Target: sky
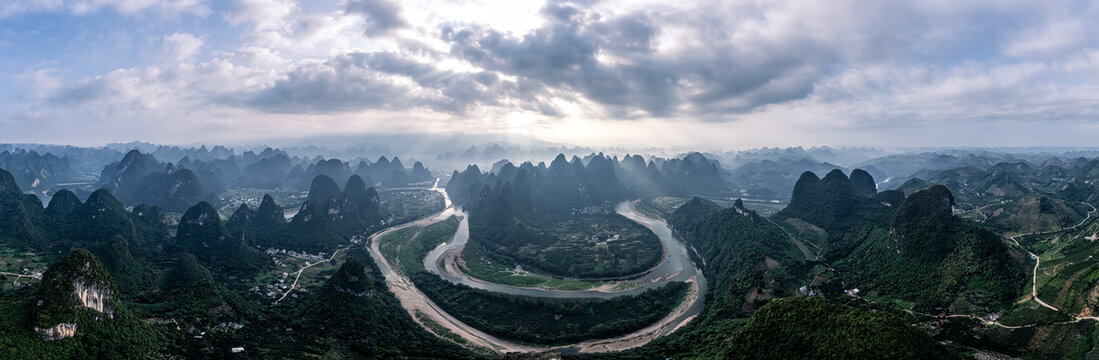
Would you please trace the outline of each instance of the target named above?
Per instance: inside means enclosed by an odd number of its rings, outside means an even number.
[[[248,142],[313,136],[369,134],[488,134],[586,146],[694,146],[710,149],[733,149],[763,146],[867,145],[872,146],[1094,146],[1099,138],[1099,19],[1099,1],[812,1],[725,1],[315,0],[2,0],[0,8],[0,141],[89,145],[133,141],[176,144]]]

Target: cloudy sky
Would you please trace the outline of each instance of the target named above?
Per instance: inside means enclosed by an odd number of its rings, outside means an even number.
[[[1099,145],[1099,9],[1099,1],[688,1],[350,0],[328,1],[260,0],[2,0],[0,10],[0,141],[93,144],[137,140],[164,143],[229,142],[330,134],[441,133],[494,133],[581,145],[670,145],[727,148],[786,145]]]

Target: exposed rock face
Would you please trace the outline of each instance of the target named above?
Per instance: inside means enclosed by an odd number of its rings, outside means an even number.
[[[36,151],[18,150],[0,152],[0,167],[11,171],[20,187],[27,189],[39,189],[54,183],[58,180],[73,175],[68,157],[58,157],[50,153],[40,154]]]
[[[334,222],[346,220],[345,218],[358,218],[358,210],[354,201],[346,192],[342,192],[337,195],[328,199],[327,204],[327,211],[329,216],[329,220]]]
[[[49,341],[58,340],[74,336],[78,326],[74,323],[60,323],[53,327],[47,328],[43,328],[35,327],[34,330],[42,340]]]
[[[61,260],[53,264],[43,275],[43,280],[36,296],[33,330],[44,340],[55,340],[75,336],[77,328],[86,329],[101,321],[115,318],[114,288],[111,284],[107,270],[92,253],[83,249],[77,249]]]
[[[750,216],[750,212],[744,207],[742,200],[738,198],[735,202],[733,208],[737,213],[742,215],[745,216]]]
[[[309,223],[313,222],[315,218],[320,220],[320,217],[316,216],[319,211],[320,206],[316,202],[312,201],[305,201],[301,206],[297,214],[292,218],[291,223],[292,224]]]
[[[84,307],[106,314],[109,318],[113,318],[113,314],[114,310],[110,303],[110,293],[106,288],[93,284],[89,285],[80,279],[74,279],[73,284],[74,288],[73,295]]]

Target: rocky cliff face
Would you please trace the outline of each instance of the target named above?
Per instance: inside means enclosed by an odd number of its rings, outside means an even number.
[[[73,279],[73,295],[80,303],[83,307],[94,310],[105,315],[109,318],[113,317],[114,310],[110,302],[111,297],[108,289],[103,285],[93,283],[89,285],[86,281],[79,279]]]
[[[78,325],[74,323],[61,323],[53,327],[43,328],[34,327],[34,329],[41,339],[45,341],[49,341],[58,340],[74,336],[78,327]]]
[[[77,302],[78,306],[95,311],[106,316],[109,319],[113,319],[114,309],[111,303],[111,293],[107,287],[99,284],[88,284],[85,280],[79,279],[74,279],[72,283],[73,287],[72,296]],[[45,341],[53,341],[75,336],[78,326],[75,322],[63,322],[51,327],[34,327],[34,331],[38,334],[41,339]]]
[[[36,296],[33,330],[44,340],[56,340],[77,335],[78,329],[94,326],[94,323],[114,319],[116,307],[115,292],[106,269],[92,253],[83,249],[77,249],[61,260],[53,264],[43,275],[43,280]]]

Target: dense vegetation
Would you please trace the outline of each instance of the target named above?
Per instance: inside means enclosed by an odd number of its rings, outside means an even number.
[[[205,185],[194,171],[184,168],[178,168],[171,164],[162,164],[154,157],[133,149],[125,155],[121,161],[107,165],[101,173],[99,186],[115,193],[119,199],[128,204],[153,204],[172,210],[180,211],[199,201],[212,199],[215,192],[223,191],[223,186],[214,179],[206,179],[213,184]],[[211,186],[219,191],[207,190]]]
[[[884,296],[914,302],[916,308],[925,311],[949,306],[953,312],[970,313],[1002,309],[1018,297],[1025,282],[1024,258],[1020,252],[1010,249],[999,236],[952,215],[954,199],[944,186],[935,186],[929,189],[912,194],[896,210],[888,232],[881,230],[873,231],[866,236],[867,241],[854,255],[836,266],[850,282],[866,289],[877,291]]]
[[[470,244],[482,246],[493,261],[504,264],[521,264],[525,268],[561,276],[585,278],[611,278],[636,274],[657,265],[662,256],[662,248],[658,239],[651,231],[619,215],[594,215],[564,219],[550,223],[533,223],[529,226],[523,226],[513,231],[494,231],[497,227],[480,225],[476,227],[471,224],[471,232],[476,228],[479,236],[471,238]]]
[[[447,187],[456,203],[463,204],[470,214],[471,241],[483,247],[496,261],[517,264],[558,276],[581,278],[601,278],[627,276],[641,272],[657,264],[661,257],[659,240],[644,228],[612,213],[614,205],[631,192],[617,176],[621,163],[601,155],[592,156],[586,163],[577,157],[568,162],[562,154],[548,166],[525,163],[518,167],[506,162],[497,173],[483,174],[474,166],[452,178]]]
[[[703,350],[707,357],[730,359],[786,359],[799,358],[832,359],[878,358],[885,359],[949,359],[961,357],[948,351],[927,335],[905,323],[901,318],[884,312],[859,309],[817,297],[793,297],[774,300],[756,311],[745,324],[731,335],[731,339],[720,347]]]
[[[162,348],[165,339],[162,329],[149,325],[135,316],[120,300],[111,282],[109,273],[89,251],[78,249],[51,265],[50,269],[43,274],[43,280],[36,291],[18,291],[4,294],[0,303],[0,342],[10,358],[110,358],[141,359],[149,357]],[[103,298],[99,309],[89,307],[74,295],[78,285],[101,293]],[[70,324],[74,329],[71,336],[49,334],[44,330],[65,325]]]
[[[407,227],[388,234],[380,239],[379,249],[388,262],[406,274],[412,274],[425,270],[423,260],[429,252],[437,246],[453,237],[458,228],[460,222],[456,217],[452,216],[441,222],[422,227]]]
[[[466,358],[473,356],[460,347],[428,333],[400,308],[398,300],[390,293],[369,256],[361,248],[343,253],[348,263],[338,271],[333,264],[323,263],[316,266],[333,268],[317,275],[332,278],[327,285],[299,289],[276,305],[257,288],[249,288],[271,271],[271,257],[256,250],[245,235],[251,224],[282,220],[281,210],[270,201],[229,232],[215,209],[205,202],[192,207],[182,217],[175,237],[171,236],[160,208],[140,205],[128,212],[106,189],[95,192],[83,204],[72,192],[58,192],[45,209],[34,195],[24,195],[8,173],[0,170],[0,209],[4,214],[0,239],[7,249],[23,249],[48,255],[39,260],[50,264],[41,281],[21,279],[30,288],[6,290],[0,295],[0,353],[9,358],[76,358],[275,357]],[[75,336],[68,337],[34,330],[75,323]],[[5,271],[14,271],[6,260],[25,253],[5,251]],[[87,302],[77,301],[76,292],[94,293]],[[55,251],[71,255],[56,261],[47,256]],[[243,354],[233,354],[231,348],[244,348]],[[44,342],[44,336],[61,339]]]
[[[15,149],[0,151],[0,168],[7,169],[12,173],[17,184],[23,189],[33,189],[46,188],[60,181],[72,178],[75,174],[71,160],[67,157],[60,157],[50,152],[40,153],[34,150]]]
[[[795,175],[790,169],[832,168],[822,161],[758,161],[727,175],[708,155],[692,154],[674,161],[628,156],[620,161],[595,154],[551,164],[501,164],[490,173],[456,173],[451,194],[473,214],[471,243],[495,261],[568,264],[553,272],[600,273],[587,254],[629,267],[644,260],[621,258],[632,251],[598,243],[616,233],[612,204],[643,195],[724,193],[732,180],[745,197],[792,185],[789,207],[768,220],[743,204],[714,203],[693,199],[678,207],[650,203],[694,249],[711,285],[705,310],[693,323],[641,349],[604,356],[618,358],[953,357],[920,332],[932,333],[936,340],[1034,358],[1087,358],[1099,342],[1093,321],[1072,321],[1074,316],[1093,316],[1099,308],[1094,222],[1072,232],[1019,238],[1021,245],[1043,257],[1037,280],[1039,297],[1064,311],[1052,311],[1026,299],[1031,261],[985,227],[1002,232],[1057,230],[1085,219],[1099,178],[1099,162],[1080,158],[991,161],[991,154],[963,157],[924,155],[873,160],[876,170]],[[30,288],[4,290],[0,297],[0,350],[15,358],[230,356],[229,348],[243,346],[248,357],[357,357],[378,358],[474,356],[420,328],[387,290],[370,258],[360,248],[312,268],[323,284],[300,287],[278,305],[253,287],[279,275],[255,248],[278,247],[317,252],[349,245],[353,237],[438,210],[443,200],[430,192],[372,191],[376,186],[404,186],[415,179],[396,158],[352,165],[341,161],[292,157],[275,149],[258,154],[194,156],[172,165],[153,160],[131,175],[119,170],[142,162],[136,154],[106,170],[100,180],[154,192],[146,200],[182,210],[201,199],[190,195],[236,186],[311,188],[299,209],[297,226],[286,220],[275,198],[245,199],[226,223],[209,203],[193,206],[176,226],[159,206],[135,205],[133,198],[116,199],[111,191],[55,191],[47,207],[35,196],[23,194],[19,184],[51,181],[51,174],[65,173],[63,161],[86,162],[79,157],[56,159],[25,154],[0,156],[21,169],[15,177],[0,170],[0,240],[4,261],[22,257],[53,266],[42,281],[18,279]],[[584,317],[551,319],[574,309],[555,300],[507,297],[462,289],[435,277],[423,281],[468,321],[521,341],[558,344],[597,336],[587,333],[650,323],[635,319],[674,305],[651,301],[638,307],[582,304]],[[114,317],[79,326],[76,337],[44,342],[32,328],[60,321],[90,321],[82,309],[63,306],[46,312],[37,301],[69,291],[69,278],[48,278],[79,262],[57,259],[71,252],[75,258],[98,259],[89,279],[113,290]],[[902,308],[921,313],[974,314],[1010,325],[1034,325],[1017,329],[983,325],[979,320],[906,315],[913,328],[888,313],[903,314]],[[877,191],[874,178],[881,173],[918,175],[929,182],[899,174],[887,188],[912,178],[897,191]],[[408,252],[401,250],[399,257],[420,258],[433,236],[424,228]],[[182,187],[187,200],[165,198],[163,188]],[[552,252],[517,260],[532,244]],[[596,235],[590,254],[573,240]],[[623,321],[600,327],[594,321],[604,316]],[[365,204],[377,204],[376,217],[363,216]],[[422,165],[413,167],[417,179],[431,179]],[[834,296],[858,287],[861,296]],[[520,322],[529,315],[549,321]],[[418,267],[404,270],[423,278]],[[14,288],[10,274],[4,289]]]
[[[307,199],[288,223],[283,216],[283,211],[269,195],[265,195],[259,207],[254,211],[245,204],[241,205],[231,217],[227,227],[234,230],[233,237],[245,239],[262,248],[276,248],[315,253],[330,251],[350,243],[352,237],[377,229],[381,223],[379,195],[373,187],[367,188],[365,182],[357,175],[350,176],[342,192],[331,177],[319,175],[314,179]]]
[[[606,284],[604,281],[592,281],[558,278],[507,262],[500,262],[490,255],[483,247],[476,243],[468,243],[462,248],[460,265],[462,273],[470,277],[497,284],[521,287],[533,287],[556,290],[586,290]]]
[[[341,344],[335,348],[346,348],[350,350],[338,353],[338,357],[361,357],[377,359],[384,359],[412,357],[449,358],[473,358],[472,354],[458,346],[428,333],[408,315],[389,291],[376,266],[364,256],[365,263],[352,255],[336,272],[317,293],[304,300],[292,310],[290,325],[295,328],[298,337],[311,338],[326,338]],[[305,345],[319,353],[328,353],[333,346],[315,342]]]
[[[442,308],[457,319],[489,334],[502,338],[528,343],[554,345],[616,336],[640,329],[664,317],[682,301],[688,287],[686,283],[674,282],[638,295],[619,296],[607,299],[589,298],[541,298],[511,295],[476,289],[464,285],[451,283],[431,273],[424,271],[410,276],[417,287]]]
[[[353,170],[351,164],[337,159],[305,159],[291,158],[284,152],[268,149],[259,154],[248,152],[239,156],[233,156],[230,150],[223,149],[223,158],[204,159],[192,159],[185,154],[176,164],[160,162],[153,154],[144,154],[137,150],[130,150],[120,161],[108,164],[102,169],[98,185],[111,191],[127,204],[153,204],[172,210],[180,211],[201,200],[212,201],[216,195],[225,191],[231,186],[235,188],[259,188],[273,190],[281,187],[298,188],[309,188],[320,195],[308,198],[322,205],[328,200],[328,195],[336,195],[339,190],[329,194],[321,194],[314,179],[321,176],[331,180],[331,184],[349,181],[352,176],[370,186],[378,184],[388,187],[401,187],[413,183],[422,183],[432,180],[430,172],[419,162],[415,163],[412,169],[405,168],[398,158],[388,159],[383,156],[373,163],[361,160]]]
[[[688,244],[697,249],[704,259],[704,272],[709,279],[719,279],[712,282],[711,316],[722,319],[743,316],[773,298],[794,295],[799,287],[806,284],[808,267],[796,247],[787,237],[781,228],[750,210],[746,210],[741,202],[737,202],[732,208],[722,209],[711,201],[695,198],[680,206],[669,218],[669,223]]]
[[[775,215],[775,219],[796,235],[795,239],[820,249],[821,259],[838,271],[827,275],[839,278],[848,290],[855,288],[922,311],[943,310],[965,313],[986,313],[1001,310],[1018,297],[1023,287],[1025,258],[995,234],[953,215],[955,200],[947,188],[940,185],[905,196],[899,191],[875,192],[873,179],[866,172],[855,170],[850,178],[835,170],[821,180],[811,173],[803,174],[796,187],[789,206]]]
[[[431,190],[390,190],[380,192],[381,208],[380,213],[385,214],[381,221],[387,226],[393,226],[416,220],[445,209],[445,200],[441,193]]]
[[[870,175],[860,172],[849,178],[838,171],[821,179],[812,174],[803,175],[788,207],[774,216],[782,227],[744,208],[740,202],[727,209],[698,198],[686,202],[666,217],[677,233],[698,251],[712,289],[703,314],[679,335],[614,357],[643,359],[657,357],[708,358],[786,358],[797,357],[844,358],[951,358],[956,356],[923,333],[894,316],[875,310],[838,304],[818,296],[835,296],[856,285],[878,303],[861,301],[856,304],[893,311],[909,306],[919,310],[986,314],[1007,307],[1020,295],[1025,279],[1024,260],[995,235],[953,215],[953,199],[946,187],[934,187],[907,197],[896,191],[877,193]],[[938,336],[968,344],[983,338],[972,333],[979,328],[971,324],[941,329]]]

